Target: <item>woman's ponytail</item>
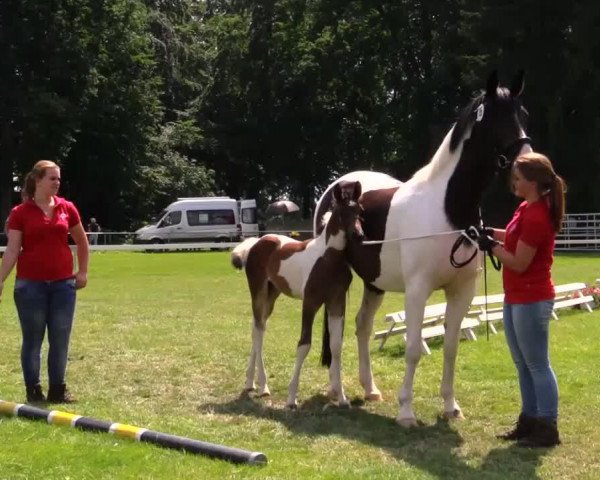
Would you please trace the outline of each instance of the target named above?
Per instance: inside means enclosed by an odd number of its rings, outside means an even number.
[[[565,212],[565,202],[566,184],[560,175],[554,174],[552,183],[551,183],[549,195],[550,205],[550,212],[554,229],[557,234],[560,230]]]

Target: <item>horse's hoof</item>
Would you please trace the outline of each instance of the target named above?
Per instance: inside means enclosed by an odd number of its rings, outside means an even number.
[[[297,410],[298,408],[298,407],[297,403],[287,403],[286,405],[286,409],[293,411]]]
[[[350,402],[347,400],[343,400],[345,401],[332,401],[324,406],[323,410],[326,410],[330,408],[343,409],[348,410],[352,407],[351,406]]]
[[[244,391],[242,392],[247,394],[255,391],[257,389],[254,387],[246,387],[242,390]]]
[[[413,417],[409,417],[411,418],[396,418],[396,423],[397,423],[402,427],[407,429],[414,428],[419,426],[417,419]]]
[[[365,399],[366,401],[375,402],[379,402],[383,400],[382,394],[379,392],[374,392],[365,395]]]
[[[459,409],[455,409],[452,411],[443,413],[443,418],[446,420],[464,420],[465,418],[461,410]]]
[[[336,390],[332,389],[328,389],[327,394],[326,393],[327,398],[333,401],[338,398],[338,393]]]
[[[270,391],[268,389],[258,394],[257,395],[258,398],[261,398],[270,397],[271,395]]]

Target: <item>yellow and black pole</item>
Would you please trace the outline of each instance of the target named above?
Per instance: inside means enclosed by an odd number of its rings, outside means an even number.
[[[132,439],[142,442],[152,443],[163,447],[183,450],[188,452],[225,460],[236,463],[245,463],[257,465],[267,464],[267,457],[262,453],[249,451],[201,441],[179,436],[167,434],[130,425],[105,421],[65,412],[55,410],[51,411],[26,404],[19,404],[0,400],[0,414],[36,420],[42,420],[55,425],[66,425],[89,431],[111,433],[119,437]]]

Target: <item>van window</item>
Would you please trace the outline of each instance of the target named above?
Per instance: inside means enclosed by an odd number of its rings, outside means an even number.
[[[189,210],[186,212],[188,224],[190,226],[213,225],[225,225],[236,224],[235,220],[234,211],[225,209],[221,210]]]
[[[167,215],[165,216],[158,226],[158,228],[163,228],[168,226],[180,224],[182,216],[182,212],[180,211],[172,211]]]
[[[254,208],[243,208],[241,211],[241,223],[256,224],[257,222],[257,213],[256,208],[252,207]]]

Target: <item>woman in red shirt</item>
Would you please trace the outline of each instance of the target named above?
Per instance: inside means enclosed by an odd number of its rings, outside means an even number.
[[[14,296],[23,335],[21,361],[26,388],[27,402],[47,401],[57,403],[69,403],[74,401],[65,384],[68,349],[75,308],[76,290],[87,285],[88,243],[77,209],[71,202],[57,196],[60,183],[60,169],[54,162],[43,160],[36,163],[25,179],[25,189],[28,199],[11,210],[8,225],[8,245],[0,267],[0,296],[3,290],[4,282],[16,263],[17,267]],[[48,370],[49,384],[48,397],[44,396],[40,381],[40,369],[41,349],[46,330],[48,334]],[[78,271],[73,274],[73,259],[68,242],[69,233],[77,246]]]
[[[505,230],[493,229],[493,239],[485,236],[479,239],[480,248],[491,251],[503,264],[503,284],[505,295],[503,319],[507,342],[518,373],[522,403],[521,413],[514,429],[498,437],[507,440],[518,440],[519,446],[542,447],[557,446],[560,442],[557,426],[558,406],[558,388],[556,378],[549,360],[549,326],[554,300],[554,287],[551,277],[555,236],[560,229],[564,212],[565,183],[555,172],[548,158],[538,153],[533,152],[520,156],[512,166],[512,183],[514,194],[523,199]]]

